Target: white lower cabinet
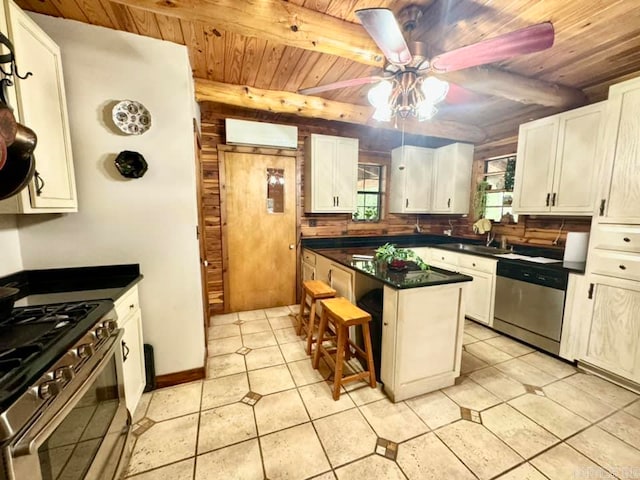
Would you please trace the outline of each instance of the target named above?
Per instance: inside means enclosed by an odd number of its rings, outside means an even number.
[[[315,254],[305,249],[302,253],[301,258],[301,271],[302,281],[304,282],[308,280],[316,280],[316,258]]]
[[[462,268],[458,268],[460,273],[473,277],[473,281],[469,284],[465,293],[465,316],[491,326],[493,323],[493,307],[494,303],[492,300],[495,295],[495,282],[496,278],[495,274],[490,274]]]
[[[590,326],[586,343],[586,349],[583,358],[586,362],[637,383],[640,383],[640,314],[640,282],[598,275],[591,275],[592,286],[593,310]]]
[[[463,291],[469,282],[436,286],[398,290],[385,286],[384,290],[381,365],[381,376],[385,390],[392,400],[396,402],[452,385],[460,371],[464,314],[463,309]]]
[[[142,324],[137,287],[135,285],[115,302],[119,328],[125,329],[121,345],[123,363],[124,385],[126,404],[129,411],[133,415],[144,390],[146,383]]]
[[[489,326],[493,326],[497,260],[489,258],[457,253],[439,249],[431,248],[428,263],[435,267],[457,272],[473,277],[473,281],[467,284],[465,294],[465,306],[464,310],[465,316]]]
[[[329,272],[329,283],[332,288],[336,290],[337,296],[343,297],[353,303],[357,302],[356,301],[354,293],[354,271],[340,266],[332,262]]]

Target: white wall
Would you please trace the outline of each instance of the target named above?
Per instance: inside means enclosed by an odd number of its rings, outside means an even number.
[[[139,286],[143,314],[144,342],[154,345],[156,371],[159,375],[202,367],[204,360],[204,331],[198,244],[196,236],[197,217],[194,143],[192,122],[193,86],[187,51],[184,46],[67,20],[39,15],[32,16],[61,48],[69,113],[79,206],[78,214],[20,216],[19,227],[24,269],[131,263],[139,263],[145,278]],[[116,132],[110,119],[111,106],[121,99],[137,100],[147,107],[152,117],[152,126],[144,135],[126,136]],[[145,177],[133,180],[122,178],[113,165],[114,157],[122,150],[140,151],[150,165]]]
[[[16,216],[0,214],[0,276],[3,276],[14,273],[23,269]]]

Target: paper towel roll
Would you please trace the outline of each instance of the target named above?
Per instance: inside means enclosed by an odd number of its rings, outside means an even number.
[[[585,262],[586,260],[589,237],[589,232],[568,232],[566,242],[563,261],[566,262]]]

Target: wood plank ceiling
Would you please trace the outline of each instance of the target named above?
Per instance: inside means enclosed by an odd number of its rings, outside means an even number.
[[[304,108],[292,101],[297,97],[286,95],[303,88],[380,73],[377,59],[354,61],[348,53],[329,54],[316,45],[300,48],[288,40],[278,41],[278,32],[265,21],[263,27],[247,27],[268,4],[275,15],[290,12],[293,18],[274,18],[274,23],[306,26],[304,22],[317,17],[337,24],[336,35],[353,32],[354,41],[362,35],[354,10],[370,7],[385,7],[397,12],[406,5],[419,4],[424,12],[419,26],[412,34],[412,39],[427,42],[432,55],[538,23],[551,20],[555,29],[555,44],[551,49],[494,64],[484,70],[468,69],[446,77],[475,92],[483,92],[492,79],[500,75],[517,74],[533,81],[534,90],[548,87],[551,93],[564,86],[585,92],[587,104],[605,99],[609,85],[630,77],[640,70],[640,9],[636,1],[630,0],[317,0],[162,0],[16,0],[23,9],[166,40],[187,45],[195,79],[256,88],[259,95],[248,89],[244,104],[233,103],[238,95],[214,98],[237,106],[275,110],[272,104],[262,104],[258,100],[274,91],[274,100],[288,105],[286,112],[323,118],[375,125],[375,121],[359,118],[368,114],[366,96],[369,86],[347,88],[319,94],[322,98],[338,103],[324,102],[325,113],[309,112],[311,102],[301,98]],[[474,103],[443,106],[430,125],[413,123],[406,130],[414,133],[480,142],[505,138],[516,134],[519,123],[571,108],[508,100],[509,95],[489,95],[484,91]],[[450,131],[458,124],[462,125],[455,134]],[[221,13],[238,12],[235,17]],[[213,84],[219,91],[224,85]]]

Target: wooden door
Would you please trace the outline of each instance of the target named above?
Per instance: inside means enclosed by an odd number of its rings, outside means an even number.
[[[223,156],[224,225],[223,248],[226,253],[225,280],[225,311],[232,312],[296,304],[296,247],[295,157],[237,151],[224,151]],[[268,201],[268,181],[276,177],[282,191],[283,197]]]

